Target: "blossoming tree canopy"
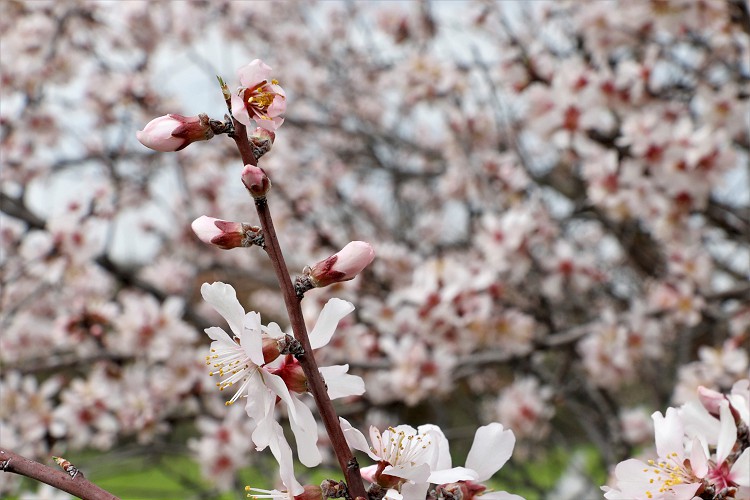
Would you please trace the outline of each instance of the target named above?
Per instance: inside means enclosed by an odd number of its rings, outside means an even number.
[[[19,477],[47,478],[81,498],[112,498],[95,484],[110,471],[123,471],[119,450],[126,449],[174,477],[174,450],[188,455],[201,470],[175,497],[235,490],[251,470],[274,470],[251,482],[247,494],[273,497],[462,500],[485,498],[747,498],[747,386],[750,337],[749,98],[750,12],[739,0],[633,2],[467,2],[4,2],[0,23],[2,165],[0,188],[0,495],[48,497],[52,490]],[[401,439],[412,460],[372,444],[376,434]],[[333,471],[324,484],[311,484],[309,466]],[[122,486],[120,497],[141,496],[134,486]]]

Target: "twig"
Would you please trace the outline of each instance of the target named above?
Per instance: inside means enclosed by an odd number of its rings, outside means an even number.
[[[92,483],[81,474],[77,474],[73,477],[64,471],[52,468],[19,455],[8,449],[0,447],[0,471],[14,473],[34,479],[76,496],[84,500],[120,500],[116,496]]]

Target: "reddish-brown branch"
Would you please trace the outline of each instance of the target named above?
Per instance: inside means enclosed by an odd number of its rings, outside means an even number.
[[[61,470],[50,467],[34,461],[17,454],[8,449],[0,447],[0,471],[14,473],[28,477],[47,484],[85,500],[119,500],[119,498],[89,481],[80,473],[74,477]]]
[[[300,357],[299,361],[307,379],[308,387],[314,398],[320,415],[347,483],[351,498],[367,498],[363,482],[360,473],[359,466],[346,441],[340,426],[338,416],[327,393],[327,389],[318,369],[310,344],[300,305],[300,300],[297,296],[279,244],[266,198],[255,199],[255,204],[263,232],[267,252],[270,258],[280,286],[294,336],[301,344],[306,354]],[[257,165],[257,161],[253,154],[244,125],[234,120],[235,132],[234,138],[244,164]]]

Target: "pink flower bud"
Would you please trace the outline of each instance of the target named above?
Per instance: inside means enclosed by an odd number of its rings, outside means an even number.
[[[439,493],[441,497],[461,498],[463,500],[471,500],[480,495],[488,488],[482,484],[472,481],[460,481],[443,485],[439,485],[436,489],[436,493]]]
[[[249,139],[253,149],[253,154],[257,160],[258,159],[271,150],[275,137],[275,132],[259,127],[249,136]]]
[[[151,120],[141,131],[136,132],[137,139],[145,146],[156,151],[171,152],[180,150],[193,142],[211,139],[214,133],[209,124],[209,119],[207,115],[203,114],[191,117],[187,117],[176,114],[169,114]]]
[[[305,271],[314,287],[324,287],[334,283],[350,280],[357,276],[365,267],[371,263],[374,258],[374,251],[370,244],[362,241],[354,241],[349,243],[339,252],[318,263]]]
[[[191,225],[194,232],[203,242],[215,245],[223,249],[227,249],[251,246],[259,234],[260,228],[248,224],[221,220],[206,216],[201,216],[194,221]]]
[[[265,197],[271,186],[270,180],[261,168],[253,165],[247,164],[244,168],[241,175],[242,181],[249,193],[256,199]]]
[[[726,400],[725,396],[721,393],[707,388],[703,386],[698,386],[698,395],[701,403],[710,414],[718,418],[720,414],[720,403]]]
[[[288,389],[293,392],[300,393],[304,393],[308,391],[307,380],[301,365],[292,355],[287,355],[282,365],[275,369],[270,370],[272,374],[279,376],[284,382]]]

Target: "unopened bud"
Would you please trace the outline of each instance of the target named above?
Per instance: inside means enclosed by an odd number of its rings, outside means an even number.
[[[167,152],[179,151],[193,142],[211,139],[214,133],[209,123],[209,117],[205,114],[200,114],[196,116],[188,117],[177,114],[169,114],[151,120],[142,130],[136,132],[137,139],[145,146],[156,151]]]
[[[464,500],[471,500],[477,496],[482,494],[487,488],[482,484],[472,481],[461,481],[457,482],[436,486],[436,497],[454,498]]]
[[[333,283],[351,280],[359,274],[365,267],[371,263],[374,258],[374,251],[370,244],[362,241],[354,241],[349,243],[340,251],[324,260],[319,262],[310,268],[305,269],[305,272],[314,287],[324,287]]]
[[[287,355],[284,361],[280,367],[271,370],[271,373],[280,377],[290,391],[298,393],[304,393],[308,391],[307,380],[301,365],[292,355]]]
[[[270,190],[271,184],[270,180],[261,168],[253,165],[246,164],[242,172],[242,181],[248,191],[254,199],[264,198],[269,190]]]
[[[703,386],[698,386],[698,392],[699,400],[706,410],[712,415],[718,418],[720,414],[720,406],[722,402],[726,400],[725,396],[723,394]]]
[[[264,358],[264,363],[270,363],[276,359],[281,355],[281,352],[278,339],[269,336],[264,334],[262,337],[262,350]]]
[[[299,495],[294,496],[294,500],[323,500],[323,496],[321,487],[316,485],[304,485],[304,492]]]
[[[253,153],[256,159],[258,159],[271,150],[275,137],[275,133],[276,132],[259,127],[249,136],[249,139],[253,149]]]
[[[215,245],[223,249],[228,249],[240,247],[248,247],[254,244],[259,244],[258,240],[261,236],[259,227],[243,223],[222,220],[206,216],[202,216],[193,221],[191,226],[195,234],[205,243]]]

